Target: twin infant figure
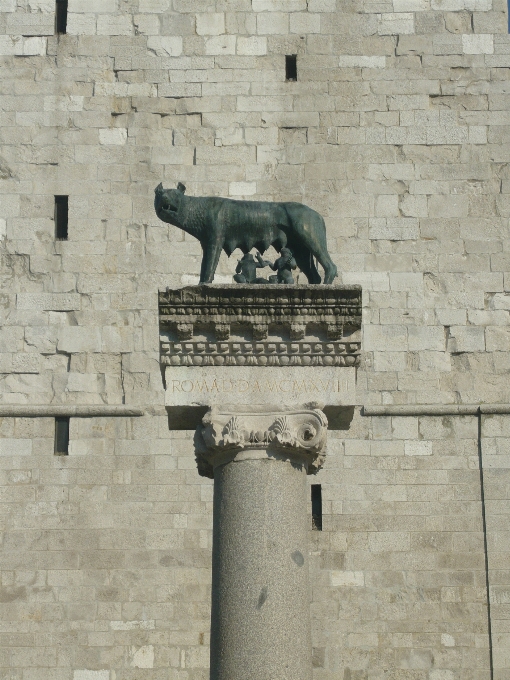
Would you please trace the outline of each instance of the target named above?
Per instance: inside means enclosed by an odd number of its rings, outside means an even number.
[[[273,263],[267,260],[263,260],[259,252],[256,253],[256,260],[251,253],[245,254],[236,267],[236,273],[233,278],[237,283],[248,284],[294,284],[292,272],[297,267],[296,262],[292,253],[288,248],[283,247],[279,258]],[[269,267],[277,273],[271,276],[267,279],[261,277],[257,277],[257,269]]]

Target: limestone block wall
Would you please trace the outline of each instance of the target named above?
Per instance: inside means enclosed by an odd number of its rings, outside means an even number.
[[[305,202],[325,216],[331,254],[340,271],[339,282],[363,284],[365,309],[362,369],[358,371],[359,403],[378,405],[510,403],[509,106],[510,44],[505,0],[399,0],[355,3],[348,0],[69,0],[67,35],[55,36],[54,0],[0,0],[0,405],[138,405],[147,411],[141,418],[71,418],[70,456],[53,456],[54,419],[1,418],[0,678],[16,680],[206,680],[208,663],[211,485],[196,474],[190,432],[168,432],[158,354],[157,289],[197,282],[201,256],[199,243],[156,218],[152,206],[154,186],[184,183],[189,194]],[[327,467],[311,482],[323,484],[323,532],[311,532],[315,680],[507,680],[510,670],[509,487],[508,416],[363,416],[358,410],[350,432],[332,432]],[[69,195],[69,239],[55,241],[54,195]],[[216,280],[229,283],[238,258],[222,256]],[[285,82],[285,55],[297,55],[298,81]],[[487,582],[491,586],[490,627],[487,606]]]

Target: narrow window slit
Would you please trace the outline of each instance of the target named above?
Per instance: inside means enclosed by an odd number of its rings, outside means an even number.
[[[55,417],[55,440],[54,451],[55,455],[69,455],[69,439],[70,417]]]
[[[322,531],[322,490],[320,484],[311,485],[312,518],[312,529],[318,531]]]
[[[297,81],[297,55],[288,55],[285,57],[286,61],[286,81]]]
[[[68,240],[68,196],[55,196],[55,209],[54,213],[55,227],[55,236],[57,240]]]
[[[68,0],[56,0],[56,34],[67,34],[67,26],[68,4]]]

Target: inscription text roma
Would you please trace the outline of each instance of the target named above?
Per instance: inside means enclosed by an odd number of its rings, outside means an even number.
[[[340,379],[328,380],[315,379],[301,380],[273,380],[269,379],[249,381],[242,379],[218,379],[214,378],[209,380],[202,379],[196,380],[171,380],[171,392],[176,393],[198,394],[255,393],[310,394],[317,392],[328,392],[339,393],[345,390],[345,381]]]

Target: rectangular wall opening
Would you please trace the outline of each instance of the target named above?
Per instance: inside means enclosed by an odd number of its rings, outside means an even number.
[[[68,1],[69,0],[56,0],[56,18],[55,22],[56,26],[56,34],[66,34],[67,30]]]
[[[311,492],[312,514],[312,529],[318,531],[322,531],[322,490],[320,484],[311,485]]]
[[[55,207],[54,211],[55,229],[55,238],[58,240],[68,240],[68,196],[55,196]]]
[[[69,455],[69,441],[70,417],[55,417],[55,432],[54,451],[55,455]]]
[[[286,61],[286,81],[297,81],[297,55],[288,55],[285,57]]]

